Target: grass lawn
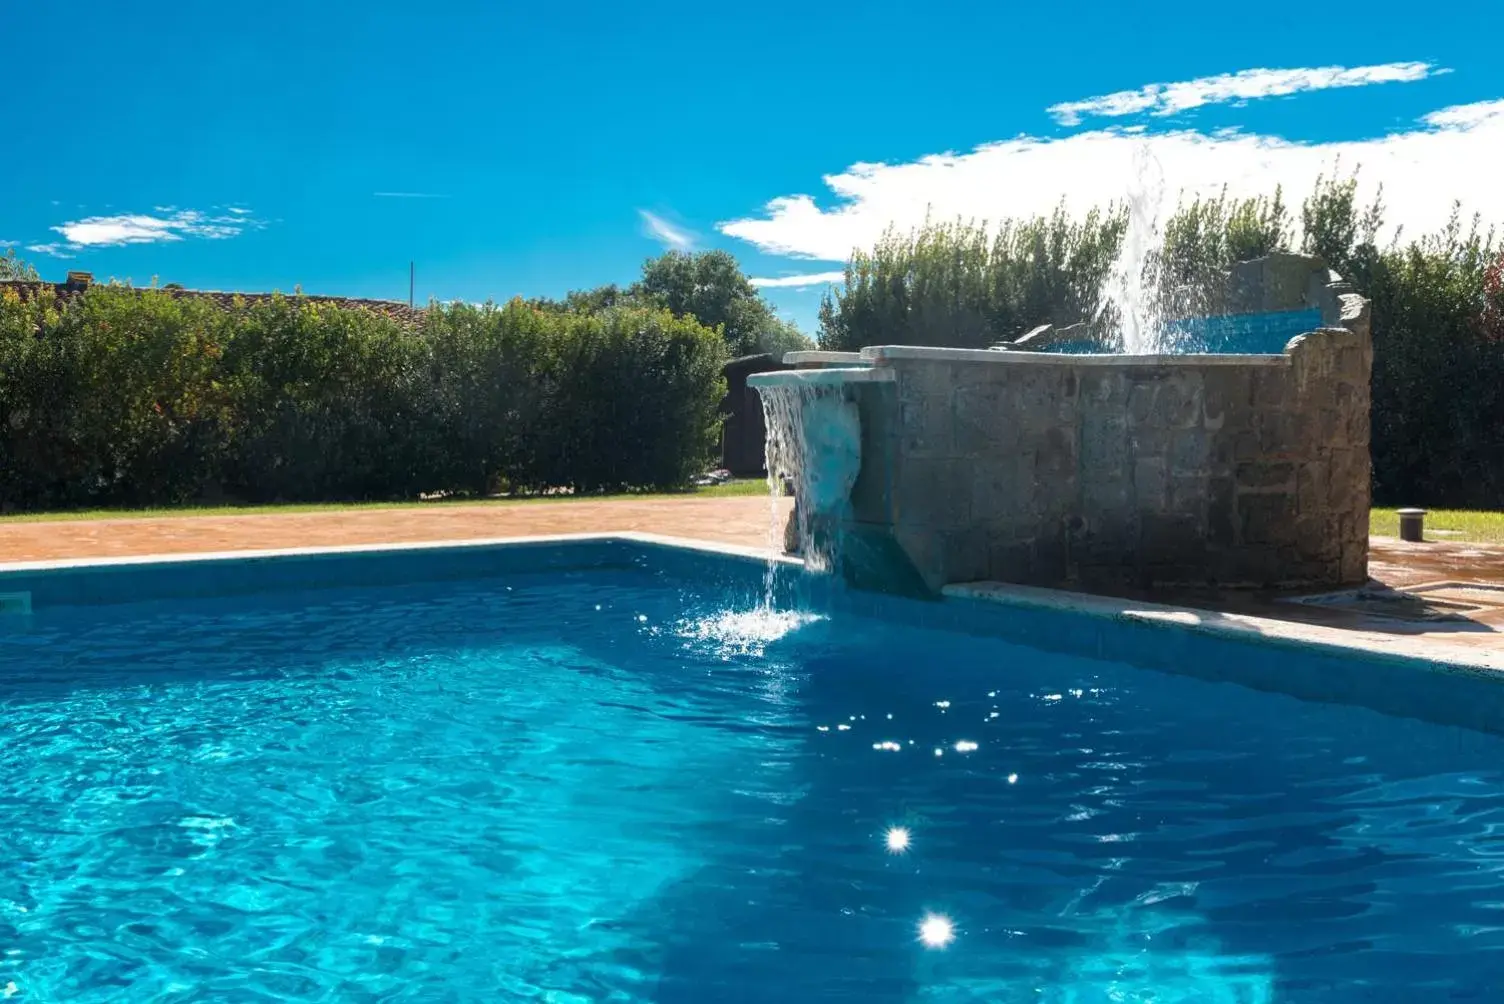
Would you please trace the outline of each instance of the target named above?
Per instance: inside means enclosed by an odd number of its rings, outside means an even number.
[[[1425,522],[1425,532],[1428,540],[1504,543],[1504,512],[1487,511],[1428,510]],[[1399,522],[1396,510],[1375,508],[1371,512],[1371,534],[1398,537]]]
[[[767,482],[762,479],[738,479],[722,485],[695,488],[673,493],[640,493],[613,495],[556,495],[477,499],[460,499],[429,501],[376,502],[193,507],[146,509],[108,509],[34,513],[0,516],[0,523],[196,516],[214,516],[313,512],[347,510],[372,510],[438,506],[482,505],[565,504],[576,501],[633,500],[664,498],[753,496],[767,494]]]

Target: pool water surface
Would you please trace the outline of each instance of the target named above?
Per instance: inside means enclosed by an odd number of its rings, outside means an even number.
[[[1495,736],[859,616],[759,611],[753,595],[617,569],[246,597],[39,609],[19,628],[0,630],[0,808],[0,994],[21,1001],[855,1001],[1206,1002],[1412,1002],[1490,999],[1504,979],[1504,741]]]

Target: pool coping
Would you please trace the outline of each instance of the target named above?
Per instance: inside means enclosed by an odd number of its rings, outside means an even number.
[[[1428,668],[1488,674],[1504,671],[1504,646],[1494,651],[1439,645],[1414,636],[1394,635],[1190,607],[989,581],[948,585],[942,590],[945,597],[1016,607],[1044,609],[1185,632],[1263,646],[1295,647],[1337,655],[1389,662],[1422,663]]]
[[[432,550],[437,551],[468,548],[544,546],[572,543],[626,542],[658,547],[676,548],[766,562],[770,556],[766,549],[741,545],[636,531],[615,531],[600,533],[591,532],[505,537],[459,539],[202,552],[171,552],[142,555],[49,559],[15,562],[0,562],[0,575],[105,567],[154,565],[303,557],[315,557]],[[800,559],[780,554],[773,557],[781,565],[804,565]]]
[[[1017,608],[1034,608],[1184,632],[1262,646],[1285,646],[1362,659],[1419,664],[1424,667],[1490,675],[1504,670],[1504,645],[1497,651],[1438,645],[1413,636],[1384,634],[1236,613],[996,582],[974,582],[945,586],[942,598]],[[583,533],[265,549],[0,562],[0,581],[5,575],[96,568],[209,563],[219,561],[266,561],[288,558],[435,551],[475,548],[542,548],[561,544],[618,542],[767,563],[770,559],[783,568],[803,568],[803,560],[770,549],[639,531]]]

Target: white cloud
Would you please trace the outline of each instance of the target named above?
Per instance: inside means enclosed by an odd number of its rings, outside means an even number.
[[[216,216],[193,210],[172,210],[159,207],[156,211],[161,215],[127,214],[89,217],[50,228],[64,237],[69,250],[94,247],[108,247],[134,244],[176,241],[189,237],[205,239],[223,239],[240,235],[246,228],[260,226],[259,222],[246,215]]]
[[[11,248],[17,246],[19,242],[10,240],[0,240],[0,248]]]
[[[26,250],[33,253],[44,254],[54,257],[61,258],[72,258],[74,255],[67,253],[62,244],[55,242],[50,243],[27,245]]]
[[[1319,175],[1359,168],[1360,198],[1367,200],[1382,183],[1389,222],[1411,233],[1430,231],[1445,223],[1456,199],[1468,211],[1504,224],[1504,186],[1498,183],[1499,151],[1504,150],[1504,99],[1441,109],[1410,129],[1363,141],[1304,143],[1235,131],[1138,133],[1116,128],[1084,132],[1054,140],[1025,137],[988,144],[964,154],[938,154],[902,164],[857,164],[824,179],[837,201],[824,209],[808,194],[782,196],[769,202],[760,216],[722,223],[719,230],[767,252],[809,259],[843,261],[854,248],[870,248],[890,224],[909,229],[929,218],[994,220],[1049,212],[1066,196],[1073,211],[1124,200],[1136,176],[1134,160],[1146,150],[1161,172],[1169,202],[1178,194],[1216,194],[1225,185],[1232,196],[1268,194],[1279,184],[1296,206]]]
[[[240,216],[244,216],[250,214],[251,210],[239,207],[228,207],[228,212]]]
[[[1280,69],[1258,68],[1186,81],[1150,84],[1135,90],[1127,90],[1051,106],[1048,110],[1062,125],[1077,126],[1085,116],[1117,117],[1146,113],[1157,116],[1167,116],[1210,104],[1225,104],[1327,89],[1357,87],[1383,83],[1418,81],[1447,71],[1425,62],[1398,62],[1356,67],[1330,66]]]
[[[754,286],[765,288],[799,288],[843,282],[845,277],[842,271],[829,271],[818,273],[757,278],[752,278],[748,281]]]
[[[666,247],[674,250],[685,251],[693,249],[696,243],[696,235],[656,214],[646,210],[638,209],[645,234],[658,241]]]

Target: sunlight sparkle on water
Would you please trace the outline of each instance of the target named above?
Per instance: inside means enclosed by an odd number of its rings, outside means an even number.
[[[824,616],[798,611],[782,611],[760,607],[747,610],[723,610],[710,616],[681,622],[676,631],[680,636],[715,649],[723,656],[741,655],[762,656],[768,645],[807,625],[824,620]]]
[[[906,827],[895,826],[888,829],[885,836],[885,843],[889,853],[900,854],[906,851],[910,847],[911,833]]]
[[[943,915],[930,913],[926,915],[920,923],[918,931],[920,942],[929,948],[944,948],[954,941],[955,937],[954,925],[950,918]]]

